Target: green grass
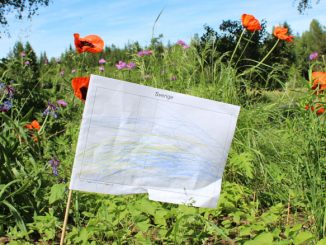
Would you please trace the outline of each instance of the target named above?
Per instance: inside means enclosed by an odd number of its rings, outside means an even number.
[[[208,47],[204,50],[205,54],[198,54],[194,47],[185,50],[178,46],[172,46],[161,54],[145,57],[129,56],[137,65],[137,69],[129,71],[117,71],[112,63],[108,62],[103,73],[99,72],[97,67],[84,67],[83,62],[88,56],[73,54],[59,64],[42,65],[37,79],[31,68],[14,59],[4,65],[1,79],[8,84],[13,79],[16,91],[13,108],[5,113],[0,113],[0,161],[2,165],[0,175],[0,234],[12,244],[32,244],[36,241],[52,244],[59,242],[67,194],[67,189],[70,176],[84,103],[74,97],[70,83],[74,76],[87,75],[91,73],[188,94],[219,101],[242,105],[235,135],[223,178],[222,194],[216,209],[206,209],[149,201],[146,195],[113,196],[74,192],[68,223],[67,244],[261,244],[263,240],[269,244],[312,244],[325,237],[326,211],[325,203],[326,175],[325,114],[319,117],[313,112],[304,110],[305,105],[314,97],[306,87],[304,79],[297,76],[294,69],[288,86],[276,91],[270,91],[257,87],[252,89],[250,75],[241,75]],[[48,101],[54,102],[59,99],[68,101],[68,106],[59,110],[57,119],[50,117],[46,119],[41,115]],[[35,134],[39,139],[36,143],[31,134],[24,126],[36,118],[43,126],[43,131]],[[48,161],[53,157],[60,159],[59,176],[54,176]],[[70,74],[69,67],[81,67],[76,74]],[[208,56],[214,57],[209,64],[203,57]],[[58,74],[63,69],[67,72],[63,77]]]

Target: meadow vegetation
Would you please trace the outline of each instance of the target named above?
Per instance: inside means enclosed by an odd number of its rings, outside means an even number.
[[[175,44],[163,45],[160,37],[153,38],[150,46],[142,47],[137,43],[128,44],[122,49],[112,46],[106,47],[100,53],[76,52],[72,46],[58,58],[49,59],[45,53],[37,57],[29,43],[17,43],[10,54],[0,61],[0,243],[19,244],[57,244],[60,238],[71,172],[84,102],[75,96],[71,83],[73,78],[95,74],[242,106],[223,178],[222,190],[218,205],[215,209],[208,209],[149,201],[146,195],[116,196],[74,192],[69,217],[66,244],[288,244],[325,244],[326,226],[326,137],[325,123],[326,55],[325,29],[314,19],[309,30],[291,40],[282,39],[266,32],[266,23],[262,23],[260,30],[250,31],[239,21],[225,21],[217,31],[207,25],[202,36],[195,36],[189,44],[179,41]]]

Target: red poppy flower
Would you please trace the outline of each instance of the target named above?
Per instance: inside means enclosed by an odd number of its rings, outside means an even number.
[[[325,114],[325,109],[326,108],[322,107],[320,108],[316,111],[316,114],[319,116],[323,114],[324,112]]]
[[[326,72],[312,72],[312,78],[313,82],[312,89],[320,88],[318,89],[321,91],[326,90]]]
[[[30,130],[35,130],[39,131],[41,127],[37,120],[33,120],[30,124],[25,125],[26,128]],[[37,136],[34,136],[36,135],[32,133],[31,136],[35,143],[36,141],[37,143],[38,139]]]
[[[87,92],[89,84],[90,77],[77,77],[72,79],[72,85],[74,92],[75,96],[84,101],[86,100]]]
[[[278,39],[287,41],[288,42],[292,42],[294,37],[290,35],[286,34],[288,33],[288,29],[283,27],[279,27],[279,26],[274,28],[274,33],[273,31],[274,37],[275,35]]]
[[[309,105],[308,103],[305,107],[305,110],[307,110],[311,109],[311,111],[314,111],[314,107]]]
[[[76,33],[74,35],[74,41],[76,49],[78,53],[88,52],[93,53],[97,53],[102,52],[104,45],[104,41],[99,36],[95,35],[90,35],[83,37],[85,38],[80,38],[80,34]]]
[[[262,29],[260,24],[258,20],[252,15],[247,14],[243,14],[241,18],[242,22],[242,24],[247,30],[252,32],[257,31]]]
[[[26,125],[25,127],[31,130],[36,129],[38,131],[39,131],[41,127],[40,126],[40,125],[37,120],[33,120],[31,123]]]
[[[316,107],[312,106],[311,106],[307,104],[305,107],[305,110],[309,110],[309,109],[313,112],[314,112],[316,108],[316,112],[317,116],[319,116],[323,114],[324,112],[325,114],[325,109],[323,105],[321,104],[316,104]]]

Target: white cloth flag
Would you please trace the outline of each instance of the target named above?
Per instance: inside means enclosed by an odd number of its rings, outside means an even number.
[[[113,79],[91,75],[77,146],[70,185],[70,189],[84,191],[119,195],[121,194],[148,193],[151,200],[181,204],[189,204],[199,207],[216,207],[221,188],[223,171],[235,129],[240,107],[187,95]]]

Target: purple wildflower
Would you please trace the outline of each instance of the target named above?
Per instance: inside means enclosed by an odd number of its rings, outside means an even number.
[[[318,52],[314,52],[309,55],[309,60],[316,60],[318,57]]]
[[[154,53],[150,50],[147,50],[143,51],[144,55],[152,55]]]
[[[43,113],[43,116],[45,116],[49,115],[54,117],[55,118],[59,117],[58,116],[56,112],[58,109],[58,107],[52,103],[48,102],[48,103],[47,107]]]
[[[187,44],[182,40],[178,40],[177,43],[178,45],[183,46]]]
[[[13,86],[11,85],[7,85],[4,83],[0,83],[0,90],[2,94],[7,94],[10,99],[13,97],[15,90]]]
[[[53,175],[58,176],[58,167],[60,163],[60,162],[57,158],[53,158],[49,160],[49,164],[51,165],[53,173]]]
[[[121,61],[119,61],[118,64],[115,65],[118,70],[119,70],[123,69],[127,67],[127,64],[125,62]]]
[[[15,90],[13,86],[11,85],[7,85],[6,87],[5,85],[5,90],[9,97],[10,98],[12,98],[14,94]]]
[[[99,66],[99,71],[102,72],[104,71],[104,66],[100,65],[102,66]]]
[[[174,74],[170,79],[172,81],[178,80],[177,79],[177,78]]]
[[[5,112],[9,111],[12,107],[12,105],[11,101],[7,100],[2,103],[4,104],[0,104],[0,112]]]
[[[62,76],[64,76],[64,72],[65,73],[62,69],[60,72],[61,77]]]
[[[150,50],[142,50],[144,51],[140,51],[136,54],[140,57],[145,56],[152,55],[153,52]]]
[[[102,65],[106,63],[106,60],[103,58],[102,58],[98,61],[100,65]]]
[[[181,46],[185,49],[188,49],[189,48],[189,44],[188,46],[183,40],[178,40],[176,44]]]
[[[30,61],[26,60],[28,61],[26,61],[23,63],[27,66],[30,65]]]
[[[65,107],[69,104],[67,102],[61,99],[56,101],[58,102],[56,103],[60,106]]]
[[[20,56],[23,57],[27,56],[26,55],[26,54],[23,50],[21,53],[20,51]]]
[[[72,69],[71,73],[76,73],[76,69]]]
[[[126,65],[127,69],[129,69],[130,70],[135,68],[136,66],[137,65],[133,62],[131,62]]]

